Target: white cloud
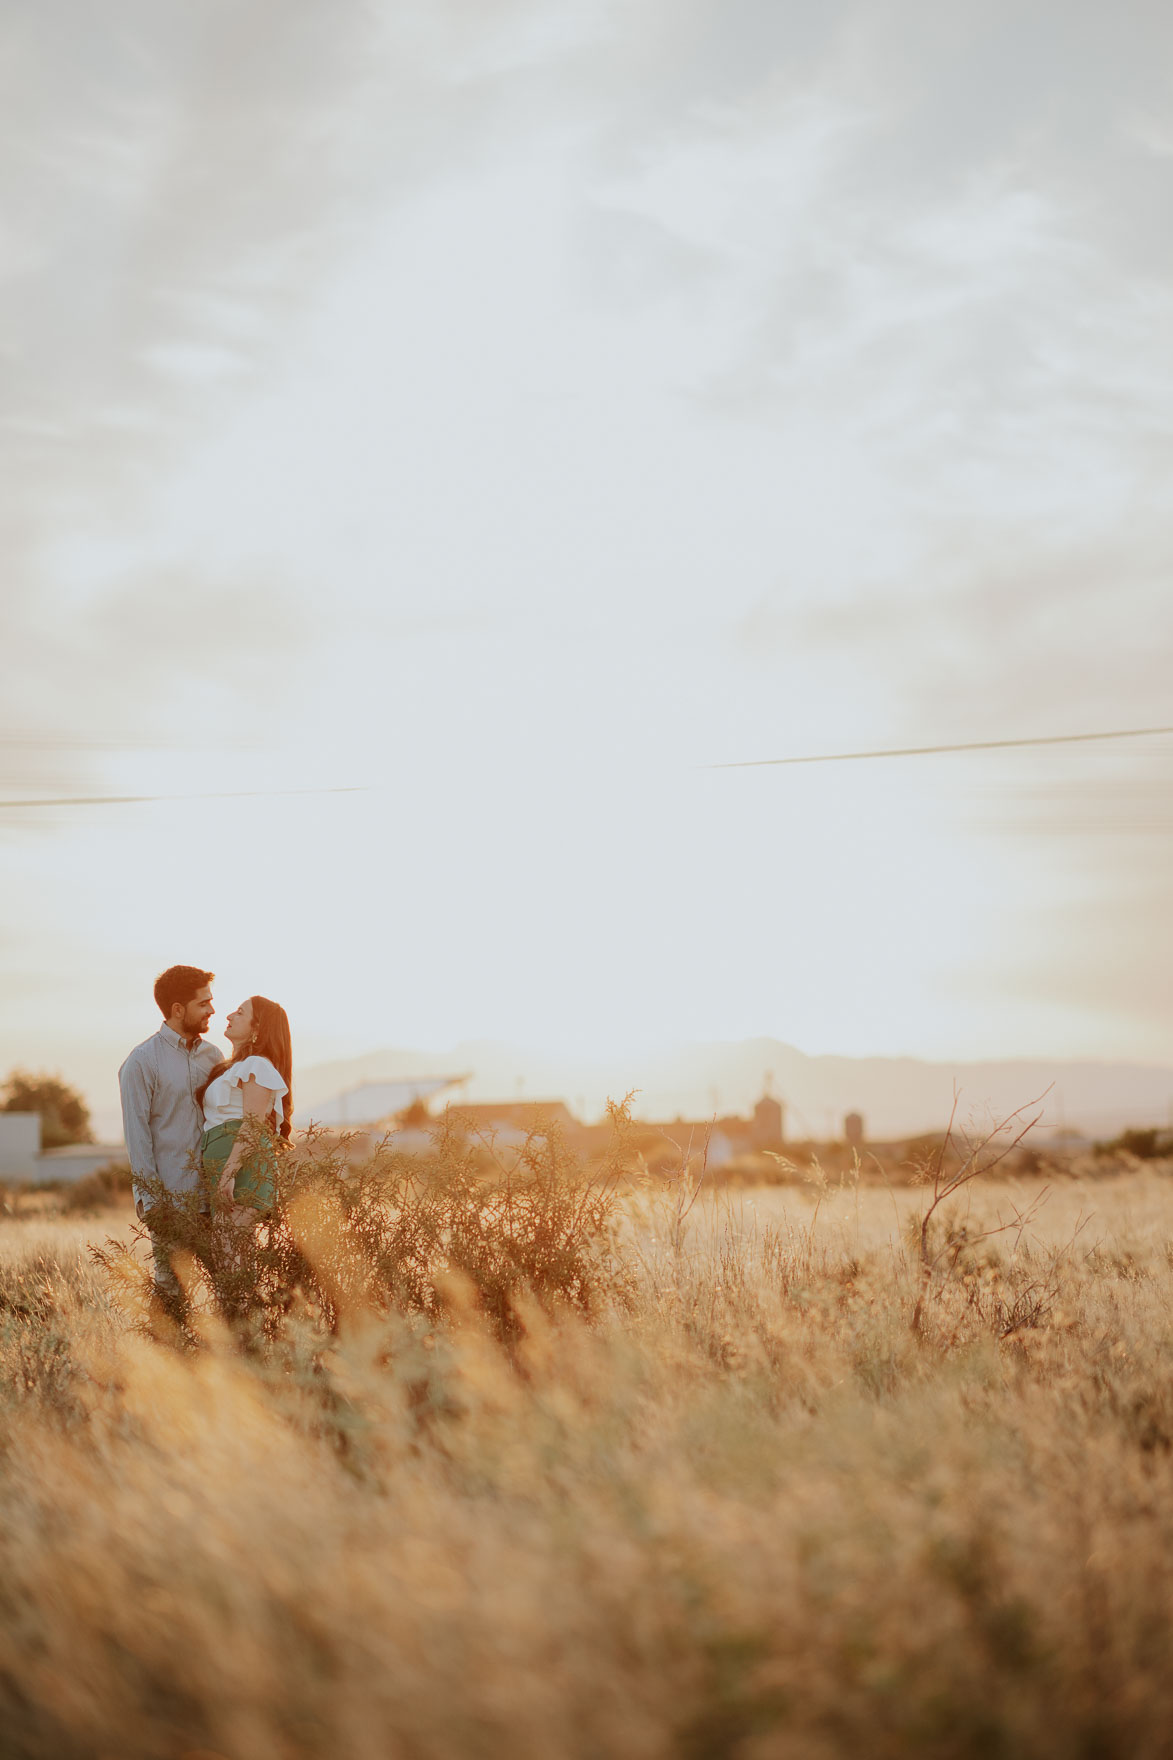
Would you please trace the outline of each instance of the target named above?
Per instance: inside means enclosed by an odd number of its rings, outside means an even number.
[[[97,26],[85,7],[48,3],[14,27],[0,161],[9,230],[0,247],[9,386],[0,460],[13,491],[0,522],[2,673],[13,734],[77,730],[89,750],[0,746],[9,791],[193,788],[211,772],[273,783],[379,781],[387,794],[272,817],[309,847],[279,905],[280,982],[310,1011],[434,1041],[470,1032],[594,1036],[770,1032],[827,1048],[1029,1049],[1071,1010],[1093,1044],[1106,958],[1080,966],[1070,949],[1118,907],[1158,936],[1156,893],[1133,889],[1129,836],[1094,856],[1095,816],[1056,839],[1046,799],[1009,813],[1014,839],[989,837],[979,771],[805,782],[701,776],[706,760],[1169,719],[1162,657],[1169,633],[1168,162],[1149,123],[1162,114],[1171,25],[1163,9],[1138,4],[1128,25],[1092,6],[773,5],[761,0],[395,5],[122,3]],[[3,832],[44,967],[60,919],[109,974],[164,963],[194,917],[243,969],[231,864],[256,823],[243,808],[212,817],[211,862],[138,912],[138,877],[172,862],[189,822],[182,809],[100,825],[48,815]],[[1131,954],[1103,1029],[1135,1053],[1154,1025]],[[1068,865],[1087,860],[1097,884],[1039,932]],[[79,913],[68,875],[102,872]],[[1120,757],[1121,801],[1143,769]]]

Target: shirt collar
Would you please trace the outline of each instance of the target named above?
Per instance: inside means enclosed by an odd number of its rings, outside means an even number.
[[[168,1024],[164,1023],[159,1030],[159,1035],[165,1043],[177,1048],[194,1051],[202,1042],[202,1038],[198,1037],[190,1045],[185,1038],[175,1032]]]

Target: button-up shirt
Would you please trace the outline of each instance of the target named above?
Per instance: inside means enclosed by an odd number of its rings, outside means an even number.
[[[217,1045],[199,1038],[190,1044],[165,1023],[156,1033],[133,1050],[118,1071],[126,1148],[135,1181],[134,1196],[149,1206],[151,1197],[139,1187],[137,1175],[160,1180],[170,1192],[181,1193],[194,1188],[198,1181],[197,1154],[203,1128],[203,1116],[194,1094],[223,1056]]]

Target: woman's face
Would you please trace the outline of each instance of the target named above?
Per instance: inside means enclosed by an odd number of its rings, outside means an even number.
[[[227,1016],[225,1030],[226,1036],[235,1049],[248,1042],[253,1032],[253,1012],[251,998],[245,1000],[238,1008]]]

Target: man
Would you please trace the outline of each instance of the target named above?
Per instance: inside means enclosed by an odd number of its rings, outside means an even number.
[[[150,1210],[155,1198],[139,1182],[142,1177],[158,1182],[176,1196],[194,1189],[198,1183],[197,1154],[203,1127],[202,1113],[194,1095],[213,1067],[224,1059],[219,1048],[202,1037],[214,1012],[211,987],[214,973],[178,964],[161,973],[154,986],[154,998],[165,1020],[156,1033],[132,1050],[119,1071],[125,1143],[134,1179],[135,1211],[151,1230]],[[156,1291],[171,1308],[182,1300],[165,1242],[151,1229]]]

